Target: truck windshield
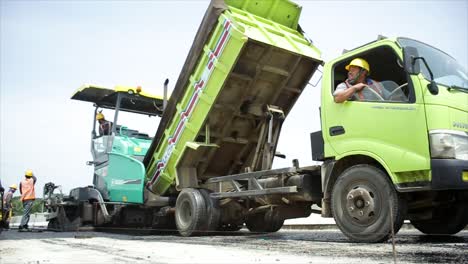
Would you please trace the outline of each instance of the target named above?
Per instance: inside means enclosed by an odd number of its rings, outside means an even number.
[[[468,90],[468,75],[466,70],[453,58],[447,54],[435,48],[421,42],[405,38],[399,38],[398,41],[402,47],[413,47],[418,50],[419,56],[424,57],[432,72],[434,77],[434,81],[445,86],[459,89]],[[421,72],[429,81],[430,76],[425,66],[423,66],[422,61],[418,60]]]

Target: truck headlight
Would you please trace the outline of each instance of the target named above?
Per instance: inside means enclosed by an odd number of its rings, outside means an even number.
[[[451,159],[455,159],[468,160],[468,133],[460,131],[438,130],[434,130],[429,132],[431,158]]]

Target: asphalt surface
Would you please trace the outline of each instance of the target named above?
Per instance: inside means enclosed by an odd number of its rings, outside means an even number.
[[[395,252],[391,241],[377,244],[350,243],[340,231],[335,229],[315,230],[284,230],[271,234],[255,234],[243,229],[238,232],[215,233],[210,236],[184,238],[172,233],[152,234],[143,230],[126,234],[121,230],[115,230],[111,233],[91,231],[58,233],[46,231],[42,232],[19,232],[15,230],[5,231],[0,234],[0,263],[395,263],[455,263],[468,263],[468,231],[464,230],[455,236],[427,236],[413,229],[402,229],[395,238]]]

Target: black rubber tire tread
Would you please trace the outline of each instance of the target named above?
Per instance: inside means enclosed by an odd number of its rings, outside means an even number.
[[[411,220],[411,224],[417,229],[423,233],[433,235],[452,235],[458,233],[466,227],[468,223],[468,205],[460,203],[459,204],[455,204],[445,208],[433,208],[433,218],[428,220],[421,220],[419,221]]]
[[[275,211],[267,211],[267,212],[255,214],[248,217],[245,223],[247,228],[252,232],[262,232],[271,233],[276,232],[281,229],[284,223],[284,220],[279,218]]]
[[[246,219],[245,224],[248,230],[252,232],[265,232],[264,220],[264,216],[263,212],[258,214],[251,215]]]
[[[284,219],[280,219],[277,211],[267,211],[265,215],[266,231],[267,232],[275,232],[279,231],[282,227],[284,223]]]
[[[201,229],[204,231],[215,231],[219,228],[220,224],[221,210],[219,204],[219,200],[211,198],[210,195],[211,191],[207,189],[199,189],[200,192],[204,199],[206,206],[206,217],[204,225]]]
[[[344,171],[338,178],[333,187],[331,201],[331,207],[334,218],[337,225],[344,234],[351,240],[357,242],[373,243],[387,241],[392,234],[391,221],[390,203],[392,204],[393,230],[396,235],[403,224],[406,213],[406,202],[395,189],[388,176],[381,170],[371,165],[362,164],[353,166]],[[362,224],[354,223],[351,215],[347,214],[348,211],[345,203],[348,191],[357,185],[366,187],[372,190],[376,204],[376,219],[368,225]]]
[[[199,234],[202,231],[206,221],[206,204],[204,199],[202,195],[198,189],[188,188],[182,190],[177,199],[176,204],[176,210],[175,215],[176,225],[178,230],[181,235],[186,237]],[[182,215],[188,213],[190,218],[187,222]],[[187,208],[191,212],[184,212]]]

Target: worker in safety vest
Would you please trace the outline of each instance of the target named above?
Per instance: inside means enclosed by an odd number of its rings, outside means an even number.
[[[108,121],[106,120],[104,115],[100,112],[98,114],[97,112],[96,118],[99,123],[99,135],[101,136],[106,135],[110,135],[112,130],[112,125],[114,124],[110,121]]]
[[[354,58],[349,64],[344,67],[348,72],[348,78],[337,86],[333,94],[335,103],[341,103],[347,100],[382,100],[388,96],[388,92],[384,88],[381,83],[368,78],[370,71],[370,67],[367,61],[361,58]],[[374,91],[368,90],[370,89]]]
[[[12,212],[12,200],[13,196],[17,189],[17,185],[16,184],[12,184],[9,188],[8,192],[5,195],[4,193],[3,203],[3,207],[4,213],[3,215],[5,218],[6,227],[8,228],[9,224],[9,222]]]
[[[25,173],[25,178],[21,181],[20,186],[21,200],[23,204],[24,213],[19,227],[19,231],[29,231],[28,224],[32,207],[35,200],[35,185],[37,178],[33,174],[32,170],[27,170]]]

